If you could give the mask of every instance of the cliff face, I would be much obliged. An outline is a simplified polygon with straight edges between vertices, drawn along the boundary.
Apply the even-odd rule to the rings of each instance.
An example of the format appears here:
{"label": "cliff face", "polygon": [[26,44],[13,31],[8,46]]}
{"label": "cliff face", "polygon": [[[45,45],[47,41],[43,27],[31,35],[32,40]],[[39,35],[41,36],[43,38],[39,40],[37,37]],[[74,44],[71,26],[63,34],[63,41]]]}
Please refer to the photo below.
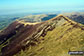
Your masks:
{"label": "cliff face", "polygon": [[[58,16],[47,21],[38,23],[31,23],[23,21],[16,21],[11,24],[4,30],[0,32],[0,45],[2,46],[1,50],[2,54],[2,56],[11,56],[17,53],[22,49],[25,50],[25,48],[32,46],[35,46],[37,48],[36,46],[39,45],[37,43],[41,44],[40,43],[40,40],[38,40],[42,37],[44,37],[44,39],[48,38],[48,37],[52,37],[53,35],[54,39],[56,37],[56,41],[62,38],[65,34],[66,32],[67,34],[68,30],[72,30],[74,28],[79,29],[81,29],[79,30],[84,32],[84,27],[73,21],[62,15],[58,15]],[[54,33],[51,35],[49,33],[48,32]],[[45,42],[42,38],[41,40]],[[40,52],[44,55],[42,51]],[[43,43],[46,45],[48,44]],[[50,36],[47,35],[48,33],[49,35]],[[68,35],[67,39],[69,37]],[[45,40],[47,41],[49,39]],[[54,35],[56,34],[57,36]],[[61,34],[60,32],[61,30]],[[32,51],[31,53],[33,53]],[[39,56],[38,54],[37,56]],[[64,28],[66,29],[63,29]],[[38,47],[39,49],[39,46]],[[44,49],[44,46],[43,47]]]}

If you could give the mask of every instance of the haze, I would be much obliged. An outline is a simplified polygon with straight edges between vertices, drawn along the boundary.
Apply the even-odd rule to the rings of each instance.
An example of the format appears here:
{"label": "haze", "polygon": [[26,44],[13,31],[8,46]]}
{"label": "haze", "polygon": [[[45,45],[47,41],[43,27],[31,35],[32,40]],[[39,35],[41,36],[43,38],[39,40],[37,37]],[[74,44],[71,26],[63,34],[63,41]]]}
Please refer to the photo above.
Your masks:
{"label": "haze", "polygon": [[83,10],[84,8],[84,3],[83,5],[84,1],[84,0],[0,0],[0,14],[4,14],[17,13],[22,13],[26,12],[31,13],[35,13],[39,12],[37,13],[42,12],[46,12],[59,11],[70,11],[74,10],[72,11],[79,10]]}

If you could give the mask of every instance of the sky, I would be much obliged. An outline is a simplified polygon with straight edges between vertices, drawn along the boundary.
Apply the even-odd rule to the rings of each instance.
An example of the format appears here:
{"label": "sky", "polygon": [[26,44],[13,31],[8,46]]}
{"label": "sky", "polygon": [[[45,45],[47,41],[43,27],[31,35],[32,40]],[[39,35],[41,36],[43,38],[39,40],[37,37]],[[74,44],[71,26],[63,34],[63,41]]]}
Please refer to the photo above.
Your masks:
{"label": "sky", "polygon": [[59,11],[66,10],[64,11],[69,10],[80,10],[84,8],[84,0],[0,0],[0,14],[14,13],[18,13],[25,12],[33,13],[38,12],[38,13],[41,12],[48,12],[55,11]]}

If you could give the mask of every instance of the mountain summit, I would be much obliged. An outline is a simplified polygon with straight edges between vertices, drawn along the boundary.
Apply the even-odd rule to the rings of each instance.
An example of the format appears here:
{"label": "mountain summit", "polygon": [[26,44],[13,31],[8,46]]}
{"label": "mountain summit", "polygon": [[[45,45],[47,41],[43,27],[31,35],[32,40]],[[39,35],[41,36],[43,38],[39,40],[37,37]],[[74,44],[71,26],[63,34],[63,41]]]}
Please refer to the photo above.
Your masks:
{"label": "mountain summit", "polygon": [[[42,22],[38,23],[40,22],[36,23],[30,23],[23,20],[19,21],[21,20],[17,20],[8,26],[7,28],[0,32],[0,39],[1,55],[4,56],[14,56],[12,55],[19,56],[69,56],[68,52],[69,50],[74,51],[82,51],[84,50],[83,46],[84,47],[83,43],[84,41],[84,29],[83,25],[71,20],[68,18],[62,15],[59,15],[49,20]],[[20,51],[23,50],[25,51]]]}

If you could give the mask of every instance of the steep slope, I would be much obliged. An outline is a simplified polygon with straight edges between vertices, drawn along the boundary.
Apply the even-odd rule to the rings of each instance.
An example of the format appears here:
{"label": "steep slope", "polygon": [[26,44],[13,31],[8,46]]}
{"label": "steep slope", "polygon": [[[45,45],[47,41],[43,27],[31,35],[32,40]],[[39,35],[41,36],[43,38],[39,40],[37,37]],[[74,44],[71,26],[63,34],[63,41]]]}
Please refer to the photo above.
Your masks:
{"label": "steep slope", "polygon": [[71,50],[73,50],[77,51],[76,50],[82,51],[80,50],[84,50],[83,46],[84,47],[83,41],[84,43],[84,29],[83,25],[77,23],[62,15],[58,15],[58,16],[47,21],[39,23],[30,23],[23,21],[16,21],[12,23],[12,24],[8,26],[8,28],[1,32],[0,34],[1,44],[2,49],[1,47],[2,56],[11,56],[19,52],[22,49],[26,51],[22,51],[18,54],[15,56],[69,56],[68,53],[69,50],[73,51]]}
{"label": "steep slope", "polygon": [[[57,17],[57,19],[55,18],[50,20],[54,20],[54,21],[58,19],[59,18],[60,18],[60,22],[59,20],[55,27],[52,31],[48,31],[46,35],[43,37],[41,36],[39,39],[39,43],[38,41],[37,45],[33,46],[32,45],[25,50],[26,51],[22,51],[18,54],[14,56],[70,56],[68,53],[68,51],[84,51],[84,43],[83,45],[84,39],[84,27],[83,29],[82,25],[80,25],[75,22],[74,22],[63,16],[61,17],[62,16]],[[82,55],[76,55],[79,56],[84,56]],[[61,22],[63,23],[58,23]],[[65,22],[62,22],[63,21]]]}

